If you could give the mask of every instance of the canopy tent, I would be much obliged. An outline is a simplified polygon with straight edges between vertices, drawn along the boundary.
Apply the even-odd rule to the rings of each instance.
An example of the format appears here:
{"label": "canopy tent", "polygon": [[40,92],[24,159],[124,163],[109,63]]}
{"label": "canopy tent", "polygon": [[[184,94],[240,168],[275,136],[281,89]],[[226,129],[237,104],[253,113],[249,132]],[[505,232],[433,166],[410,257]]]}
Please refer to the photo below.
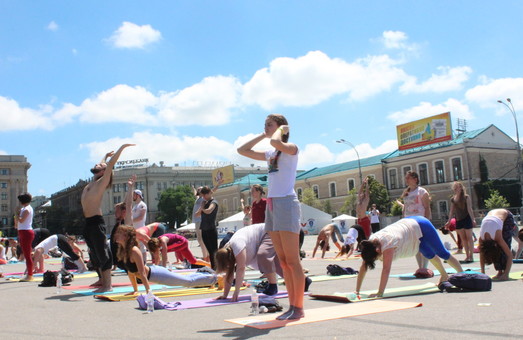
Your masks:
{"label": "canopy tent", "polygon": [[348,232],[348,229],[355,224],[356,224],[357,218],[353,216],[344,214],[342,214],[332,219],[332,222],[340,227],[342,233],[344,233]]}
{"label": "canopy tent", "polygon": [[176,229],[178,231],[194,231],[195,229],[195,223],[191,223],[187,225]]}
{"label": "canopy tent", "polygon": [[224,219],[220,221],[219,221],[217,229],[218,231],[219,236],[223,236],[227,234],[229,232],[234,232],[243,227],[243,222],[244,214],[243,212],[239,212],[235,214]]}

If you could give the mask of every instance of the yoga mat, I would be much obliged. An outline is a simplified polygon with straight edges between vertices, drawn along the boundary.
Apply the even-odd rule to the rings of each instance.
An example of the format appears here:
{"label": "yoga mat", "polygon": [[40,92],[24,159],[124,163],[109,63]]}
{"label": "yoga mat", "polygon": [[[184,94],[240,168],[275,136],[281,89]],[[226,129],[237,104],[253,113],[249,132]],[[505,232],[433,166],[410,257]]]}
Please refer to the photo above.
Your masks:
{"label": "yoga mat", "polygon": [[[61,287],[68,290],[83,290],[94,289],[97,287],[93,287],[89,285],[70,285],[72,286],[67,286]],[[113,288],[114,287],[118,287],[131,286],[131,284],[130,282],[127,282],[123,283],[112,283]]]}
{"label": "yoga mat", "polygon": [[[89,278],[96,277],[98,276],[96,272],[85,272],[81,274],[74,274],[73,272],[74,278],[74,279],[85,278]],[[43,274],[34,274],[33,279],[34,280],[30,282],[39,282],[43,281]],[[18,277],[12,276],[13,277],[9,277],[6,279],[12,281],[16,282],[20,281],[22,277]]]}
{"label": "yoga mat", "polygon": [[[180,305],[176,306],[173,310],[178,310],[198,308],[210,307],[242,303],[251,302],[251,294],[248,295],[240,295],[237,302],[232,302],[230,298],[223,300],[217,300],[213,298],[195,299],[191,300],[179,301]],[[282,291],[271,297],[276,299],[289,297],[287,291]],[[261,296],[266,296],[263,294],[258,294]]]}
{"label": "yoga mat", "polygon": [[[115,285],[113,285],[113,290],[108,293],[115,294],[124,294],[128,293],[133,292],[133,290],[132,286],[125,286],[115,287]],[[97,295],[100,293],[96,293],[93,291],[99,287],[91,287],[85,290],[73,290],[73,293],[88,296],[93,295]],[[156,290],[165,289],[168,287],[164,285],[155,284],[151,284],[150,287],[151,290]],[[145,291],[145,287],[142,285],[138,285],[138,291]],[[175,288],[170,286],[167,288]]]}
{"label": "yoga mat", "polygon": [[523,259],[513,259],[513,263],[523,263]]}
{"label": "yoga mat", "polygon": [[[192,288],[173,290],[153,292],[155,296],[160,297],[169,297],[186,296],[202,294],[218,293],[222,291],[215,288],[205,287],[207,288]],[[105,294],[101,295],[94,295],[94,298],[103,300],[108,301],[126,301],[135,300],[136,296],[131,295],[117,294]],[[242,290],[247,287],[241,287]]]}
{"label": "yoga mat", "polygon": [[331,295],[327,295],[311,294],[310,296],[316,299],[329,301],[336,302],[344,302],[344,303],[365,301],[404,296],[424,294],[440,292],[436,284],[430,282],[422,285],[406,286],[407,287],[388,288],[386,289],[382,298],[371,298],[367,297],[371,294],[374,294],[378,291],[376,290],[360,292],[360,299],[355,298],[353,292],[349,293],[341,293],[337,292]]}
{"label": "yoga mat", "polygon": [[382,300],[377,300],[362,304],[355,304],[348,306],[335,306],[312,309],[305,310],[305,317],[297,320],[274,320],[278,313],[272,314],[263,314],[256,316],[233,319],[227,319],[223,321],[259,329],[268,329],[277,328],[315,322],[351,317],[384,312],[394,311],[422,306],[422,303],[412,302],[386,301]]}
{"label": "yoga mat", "polygon": [[[353,275],[342,275],[338,276],[324,275],[314,275],[308,276],[311,280],[313,282],[318,282],[334,280],[345,279],[350,278],[357,277],[357,274]],[[261,279],[257,278],[259,279],[250,279],[246,281],[248,281],[255,284],[264,280],[266,279]],[[278,280],[278,284],[282,284],[284,283],[284,279],[283,278],[279,278]]]}
{"label": "yoga mat", "polygon": [[[408,273],[404,274],[396,274],[388,276],[390,277],[394,277],[405,280],[412,279],[417,279],[415,275],[412,273]],[[456,270],[453,268],[447,268],[446,270],[447,274],[455,274]],[[472,270],[473,271],[478,271],[481,269],[479,268],[464,268],[463,267],[464,271],[468,271]],[[437,270],[433,270],[434,276],[439,276],[440,274],[441,273]]]}

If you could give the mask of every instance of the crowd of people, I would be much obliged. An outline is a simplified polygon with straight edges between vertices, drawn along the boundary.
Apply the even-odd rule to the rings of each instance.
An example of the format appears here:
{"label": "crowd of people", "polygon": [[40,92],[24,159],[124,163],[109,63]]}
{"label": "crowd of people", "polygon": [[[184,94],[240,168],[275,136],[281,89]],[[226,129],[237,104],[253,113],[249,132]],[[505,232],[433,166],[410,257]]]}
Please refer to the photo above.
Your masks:
{"label": "crowd of people", "polygon": [[[111,270],[118,267],[126,271],[133,288],[131,295],[138,294],[138,283],[143,284],[148,294],[151,282],[173,286],[213,286],[222,280],[223,292],[217,299],[226,299],[234,286],[231,300],[237,302],[247,266],[258,269],[269,282],[263,293],[274,296],[278,291],[278,276],[283,277],[288,293],[289,309],[275,318],[279,320],[292,320],[304,317],[304,293],[312,282],[305,275],[301,262],[300,251],[303,235],[300,206],[294,187],[298,161],[299,149],[290,139],[290,128],[285,116],[271,113],[265,120],[264,130],[236,149],[240,155],[268,163],[268,186],[252,185],[250,206],[241,200],[244,216],[242,228],[218,245],[216,222],[219,205],[213,196],[220,183],[214,189],[206,186],[194,189],[195,199],[192,216],[203,258],[197,259],[190,250],[188,240],[179,234],[166,233],[166,226],[158,222],[146,224],[147,208],[142,191],[135,188],[136,176],[129,178],[124,202],[116,204],[114,211],[116,220],[109,241],[105,238],[107,231],[101,208],[103,194],[111,185],[113,168],[124,150],[134,144],[124,144],[115,152],[109,152],[91,170],[93,178],[83,189],[81,203],[85,220],[84,238],[89,251],[89,264],[100,276],[92,286],[98,294],[112,291]],[[403,211],[402,219],[381,229],[380,212],[376,204],[371,202],[369,178],[362,180],[357,196],[356,213],[357,221],[344,236],[337,224],[327,224],[319,232],[311,257],[320,249],[322,259],[330,249],[330,240],[339,249],[336,257],[360,254],[362,260],[354,292],[359,293],[368,270],[375,269],[377,259],[383,262],[379,287],[374,296],[380,297],[384,294],[394,259],[416,256],[418,270],[426,269],[429,261],[440,273],[440,282],[448,280],[442,259],[458,272],[464,271],[461,265],[445,246],[431,220],[430,193],[419,185],[419,175],[413,171],[408,171],[405,176],[406,187],[398,201]],[[33,211],[30,205],[32,198],[28,192],[18,195],[20,210],[15,219],[19,240],[4,240],[0,246],[0,264],[5,263],[8,250],[18,248],[17,257],[25,260],[26,273],[21,281],[32,281],[34,273],[44,272],[44,257],[53,248],[57,248],[76,265],[80,273],[87,269],[82,252],[71,236],[62,234],[50,235],[48,230],[32,229]],[[493,279],[507,281],[513,258],[511,243],[513,237],[519,241],[518,257],[523,249],[523,234],[519,230],[510,211],[503,209],[493,209],[482,219],[479,235],[479,256],[481,272],[485,272],[485,265],[493,264],[497,272]],[[456,181],[452,186],[453,192],[448,220],[440,230],[448,232],[456,231],[466,255],[465,263],[474,261],[474,229],[476,222],[471,201],[462,183]],[[168,252],[174,252],[177,261],[201,268],[188,276],[169,269]],[[269,140],[272,149],[261,151],[255,148],[264,140]],[[146,258],[150,254],[152,265]]]}

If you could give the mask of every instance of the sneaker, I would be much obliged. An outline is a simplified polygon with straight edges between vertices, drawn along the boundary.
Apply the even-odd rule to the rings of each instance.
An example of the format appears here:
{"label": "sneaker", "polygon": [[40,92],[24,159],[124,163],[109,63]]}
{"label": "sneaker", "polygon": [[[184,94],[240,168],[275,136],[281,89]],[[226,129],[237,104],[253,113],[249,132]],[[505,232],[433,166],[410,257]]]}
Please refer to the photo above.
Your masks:
{"label": "sneaker", "polygon": [[305,283],[304,292],[308,292],[310,286],[312,282],[312,280],[308,277],[305,278]]}

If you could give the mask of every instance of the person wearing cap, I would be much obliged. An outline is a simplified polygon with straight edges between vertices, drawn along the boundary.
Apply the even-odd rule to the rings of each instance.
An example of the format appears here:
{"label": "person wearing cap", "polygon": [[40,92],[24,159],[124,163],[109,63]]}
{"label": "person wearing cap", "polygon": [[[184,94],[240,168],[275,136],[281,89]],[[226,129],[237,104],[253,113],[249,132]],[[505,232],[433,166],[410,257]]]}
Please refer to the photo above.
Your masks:
{"label": "person wearing cap", "polygon": [[132,215],[133,225],[135,229],[137,229],[145,226],[146,217],[147,211],[147,206],[143,199],[143,194],[141,190],[136,189],[133,193],[133,202],[135,203],[132,209]]}
{"label": "person wearing cap", "polygon": [[[84,230],[84,238],[89,249],[89,255],[91,263],[100,276],[99,281],[95,282],[92,286],[100,286],[94,292],[98,293],[112,291],[111,273],[112,261],[112,256],[106,238],[106,226],[102,214],[101,206],[104,193],[112,185],[112,171],[123,150],[130,146],[134,146],[134,144],[123,144],[116,152],[112,151],[106,154],[100,163],[96,164],[91,170],[93,174],[93,178],[84,188],[81,197],[81,204],[86,223]],[[108,162],[105,162],[110,158]]]}

